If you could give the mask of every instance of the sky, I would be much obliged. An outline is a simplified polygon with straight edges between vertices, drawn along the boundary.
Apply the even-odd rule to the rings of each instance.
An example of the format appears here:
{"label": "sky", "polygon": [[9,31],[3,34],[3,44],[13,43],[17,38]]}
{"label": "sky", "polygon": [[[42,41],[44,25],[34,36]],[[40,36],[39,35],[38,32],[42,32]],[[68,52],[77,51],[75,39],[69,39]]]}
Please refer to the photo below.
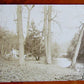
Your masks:
{"label": "sky", "polygon": [[[78,32],[78,27],[80,26],[81,22],[84,22],[84,5],[52,5],[52,17],[54,17],[57,12],[57,15],[55,19],[53,20],[55,20],[59,23],[54,22],[56,21],[52,21],[51,25],[52,24],[51,28],[52,32],[52,41],[54,42],[56,41],[59,45],[63,47],[64,50],[65,46],[68,47],[68,44],[69,46],[71,40],[74,36],[75,33]],[[16,33],[16,22],[13,20],[17,19],[16,12],[16,7],[18,6],[14,5],[0,5],[0,26],[14,33]],[[31,18],[30,16],[31,21],[35,21],[36,27],[40,30],[42,30],[43,26],[43,22],[44,18],[43,13],[43,9],[44,5],[34,5],[36,6],[32,9],[31,14]],[[28,12],[25,6],[23,5],[22,4],[23,18],[23,22],[24,38],[26,35],[27,20]],[[30,4],[29,8],[31,6]]]}

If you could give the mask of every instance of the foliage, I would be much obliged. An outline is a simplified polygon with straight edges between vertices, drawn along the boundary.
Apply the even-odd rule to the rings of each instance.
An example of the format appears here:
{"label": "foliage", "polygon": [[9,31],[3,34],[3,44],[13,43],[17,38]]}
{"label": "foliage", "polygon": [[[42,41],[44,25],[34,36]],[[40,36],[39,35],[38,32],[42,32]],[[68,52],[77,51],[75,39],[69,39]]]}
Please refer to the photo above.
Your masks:
{"label": "foliage", "polygon": [[68,57],[72,59],[73,55],[74,55],[75,51],[78,41],[79,37],[79,33],[76,33],[72,40],[70,45],[68,49]]}
{"label": "foliage", "polygon": [[53,43],[51,48],[52,56],[54,57],[58,57],[60,52],[59,53],[60,49],[60,47],[56,42],[54,43]]}
{"label": "foliage", "polygon": [[83,38],[82,39],[80,48],[79,53],[79,58],[82,57],[84,57],[83,54],[84,56],[84,31],[83,34]]}
{"label": "foliage", "polygon": [[44,42],[43,38],[42,33],[40,30],[36,29],[35,23],[33,22],[31,22],[31,28],[29,28],[29,36],[27,36],[24,47],[25,47],[25,52],[26,54],[31,53],[32,53],[33,56],[36,57],[36,60],[39,60],[39,57],[43,55],[41,54],[45,54],[44,46]]}
{"label": "foliage", "polygon": [[14,35],[8,31],[7,31],[2,28],[0,28],[0,55],[3,56],[6,54],[11,53],[9,52],[13,49],[12,48],[18,49],[18,46],[17,37],[18,36]]}

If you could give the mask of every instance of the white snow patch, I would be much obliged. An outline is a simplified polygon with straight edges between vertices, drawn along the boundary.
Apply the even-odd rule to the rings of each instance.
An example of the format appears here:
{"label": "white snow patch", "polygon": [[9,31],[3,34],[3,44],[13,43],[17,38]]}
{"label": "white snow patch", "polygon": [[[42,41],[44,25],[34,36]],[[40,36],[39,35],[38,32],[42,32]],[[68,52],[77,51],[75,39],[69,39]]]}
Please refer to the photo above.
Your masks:
{"label": "white snow patch", "polygon": [[71,61],[69,59],[65,58],[56,58],[56,64],[61,67],[69,67],[71,65]]}

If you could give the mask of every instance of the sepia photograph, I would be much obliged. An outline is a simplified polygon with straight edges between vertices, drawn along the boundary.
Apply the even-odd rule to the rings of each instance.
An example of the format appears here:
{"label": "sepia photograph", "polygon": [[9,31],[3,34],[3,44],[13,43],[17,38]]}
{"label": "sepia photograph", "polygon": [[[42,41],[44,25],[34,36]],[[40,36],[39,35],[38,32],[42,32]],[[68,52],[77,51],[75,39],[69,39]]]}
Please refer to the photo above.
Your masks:
{"label": "sepia photograph", "polygon": [[0,5],[0,82],[19,82],[24,81],[22,82],[29,81],[71,81],[84,80],[84,5],[37,5],[33,4],[29,5],[30,4],[19,5],[15,4],[17,5]]}

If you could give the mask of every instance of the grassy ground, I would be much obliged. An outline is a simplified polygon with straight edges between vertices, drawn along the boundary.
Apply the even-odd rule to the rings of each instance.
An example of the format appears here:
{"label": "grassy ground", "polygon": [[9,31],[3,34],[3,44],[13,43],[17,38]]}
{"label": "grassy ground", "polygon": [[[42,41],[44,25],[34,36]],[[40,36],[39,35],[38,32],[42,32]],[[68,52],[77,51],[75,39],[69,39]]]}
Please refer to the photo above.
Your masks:
{"label": "grassy ground", "polygon": [[57,81],[61,80],[59,81],[66,80],[78,80],[82,79],[82,72],[75,71],[69,68],[64,68],[60,67],[54,62],[51,64],[45,64],[45,61],[41,60],[42,61],[38,61],[38,62],[33,59],[33,61],[29,59],[30,60],[25,61],[25,66],[19,66],[19,62],[17,61],[8,61],[1,58],[0,61],[0,82],[4,82],[2,81],[6,82],[9,81],[7,82],[14,81]]}

